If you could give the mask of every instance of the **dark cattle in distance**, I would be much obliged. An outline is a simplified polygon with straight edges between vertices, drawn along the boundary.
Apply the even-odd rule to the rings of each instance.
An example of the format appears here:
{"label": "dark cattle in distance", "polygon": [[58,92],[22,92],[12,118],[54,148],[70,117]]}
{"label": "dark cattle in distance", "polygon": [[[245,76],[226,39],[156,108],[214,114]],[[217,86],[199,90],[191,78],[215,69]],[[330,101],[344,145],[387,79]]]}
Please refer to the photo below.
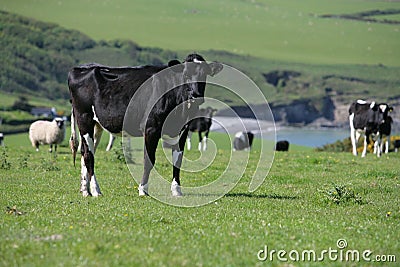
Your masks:
{"label": "dark cattle in distance", "polygon": [[[390,144],[391,126],[392,122],[393,124],[393,120],[391,116],[387,116],[387,118],[384,122],[379,125],[379,133],[378,140],[375,141],[374,146],[374,154],[375,154],[380,150],[382,154],[383,152],[383,146],[385,146],[385,150],[384,152],[385,154],[389,153]],[[385,142],[383,142],[384,137],[386,138]],[[380,148],[376,147],[380,144]]]}
{"label": "dark cattle in distance", "polygon": [[398,150],[400,147],[400,140],[395,140],[394,143],[395,152],[398,152]]}
{"label": "dark cattle in distance", "polygon": [[370,137],[378,141],[376,154],[379,158],[381,155],[379,137],[380,126],[387,121],[388,113],[394,109],[385,103],[377,104],[374,102],[369,103],[363,100],[358,100],[350,105],[349,112],[350,134],[352,145],[352,151],[353,155],[357,156],[357,148],[356,144],[361,135],[365,136],[364,137],[364,146],[362,154],[362,158],[366,156],[367,146],[370,141]]}
{"label": "dark cattle in distance", "polygon": [[[193,132],[197,132],[198,134],[199,141],[198,146],[198,150],[201,151],[201,150],[205,151],[207,148],[207,141],[211,125],[212,125],[212,118],[218,110],[210,107],[206,107],[208,108],[201,108],[196,116],[196,118],[192,120],[189,124],[189,131],[187,141],[187,149],[191,151],[191,137]],[[204,133],[204,137],[202,137],[202,133]]]}
{"label": "dark cattle in distance", "polygon": [[[147,195],[149,175],[155,163],[155,155],[159,139],[167,140],[172,146],[173,164],[173,178],[171,186],[172,196],[181,196],[180,177],[180,169],[188,130],[187,123],[198,111],[199,105],[203,103],[207,76],[212,76],[220,72],[223,68],[222,64],[214,62],[207,63],[203,57],[197,54],[189,54],[181,65],[178,60],[171,60],[168,65],[160,66],[151,65],[132,67],[112,67],[95,64],[88,64],[75,67],[70,70],[68,77],[68,82],[72,103],[74,120],[78,126],[82,141],[81,154],[81,191],[83,196],[97,196],[101,195],[94,168],[94,129],[97,122],[105,129],[113,134],[120,134],[122,130],[131,136],[144,136],[144,172],[138,189],[140,195]],[[76,153],[77,141],[76,131],[71,126],[71,146],[74,154]],[[169,115],[173,114],[173,125],[164,125]],[[124,124],[125,120],[128,120],[128,124]]]}
{"label": "dark cattle in distance", "polygon": [[288,151],[289,149],[289,142],[286,140],[281,140],[277,142],[275,148],[276,151]]}
{"label": "dark cattle in distance", "polygon": [[233,143],[233,149],[234,151],[239,150],[247,150],[251,149],[252,143],[253,143],[254,135],[252,132],[248,131],[249,132],[243,131],[235,134],[235,137]]}

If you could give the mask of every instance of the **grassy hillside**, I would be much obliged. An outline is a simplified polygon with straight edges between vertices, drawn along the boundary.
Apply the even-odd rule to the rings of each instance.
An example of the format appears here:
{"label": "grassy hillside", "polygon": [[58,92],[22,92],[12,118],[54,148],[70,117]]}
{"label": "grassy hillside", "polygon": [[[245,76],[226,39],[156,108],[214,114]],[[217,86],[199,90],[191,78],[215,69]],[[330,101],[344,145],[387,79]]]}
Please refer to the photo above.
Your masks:
{"label": "grassy hillside", "polygon": [[[6,63],[0,71],[0,91],[17,94],[14,99],[19,95],[27,95],[33,103],[41,96],[51,100],[53,105],[66,105],[61,103],[55,103],[61,99],[68,100],[68,90],[66,85],[67,73],[69,68],[77,64],[88,62],[97,62],[107,65],[122,65],[163,64],[174,58],[183,59],[190,50],[184,50],[175,52],[158,48],[142,47],[129,40],[95,41],[76,31],[67,30],[56,25],[2,12],[0,13],[1,27],[2,61]],[[263,59],[258,57],[244,56],[216,50],[199,51],[208,59],[222,62],[237,68],[253,79],[271,103],[289,103],[294,100],[305,98],[313,98],[317,101],[326,95],[325,88],[330,88],[339,95],[343,95],[343,100],[368,96],[385,102],[389,97],[394,99],[400,95],[399,87],[400,80],[398,75],[400,68],[396,67],[360,65],[315,65]],[[277,84],[271,84],[265,76],[277,71],[288,71],[300,74]],[[218,97],[223,101],[228,100],[225,92],[209,90],[212,97]],[[0,101],[2,106],[9,106],[13,103],[5,98]],[[235,104],[238,99],[230,99],[230,103]]]}
{"label": "grassy hillside", "polygon": [[[96,4],[88,0],[55,1],[45,0],[34,1],[26,0],[19,1],[5,0],[0,3],[0,9],[58,24],[69,29],[76,29],[96,40],[128,39],[137,42],[142,46],[159,47],[174,50],[207,50],[212,49],[282,61],[324,64],[379,64],[399,66],[400,53],[398,49],[400,42],[398,24],[379,23],[386,19],[398,21],[399,2],[395,1],[341,0],[307,0],[301,1],[261,0],[253,1],[231,0],[215,1],[209,0],[181,1],[177,0],[165,1],[149,1],[145,0],[129,1],[124,0],[106,1]],[[392,14],[370,15],[378,21],[372,21],[343,19],[340,15],[352,14],[373,10],[394,10],[398,11]],[[328,14],[334,15],[330,18],[321,18]]]}
{"label": "grassy hillside", "polygon": [[[107,65],[127,65],[164,64],[171,59],[177,58],[181,60],[192,51],[186,47],[182,50],[175,51],[159,48],[144,47],[130,40],[118,39],[106,41],[102,40],[97,41],[75,30],[66,29],[57,25],[1,11],[0,16],[0,39],[3,67],[0,71],[0,91],[2,95],[0,101],[1,117],[7,117],[16,115],[4,114],[20,96],[26,97],[31,105],[40,106],[54,106],[67,115],[70,109],[68,88],[66,82],[69,68],[75,65],[88,62],[96,62]],[[343,108],[355,99],[373,99],[377,101],[388,102],[395,105],[400,102],[400,67],[381,65],[365,65],[343,64],[339,65],[299,63],[231,53],[226,51],[211,49],[198,51],[209,60],[222,62],[240,70],[250,77],[257,85],[273,108],[276,115],[289,106],[300,103],[304,112],[310,110],[319,118],[339,121],[347,118],[333,118],[334,102]],[[241,106],[245,105],[241,99],[223,89],[209,86],[206,93],[208,97],[215,98],[232,106]],[[242,88],[248,104],[258,105],[262,99],[246,93],[247,88]],[[310,123],[301,118],[293,123]],[[397,26],[383,24],[388,27]],[[290,118],[286,116],[288,123]]]}
{"label": "grassy hillside", "polygon": [[[6,148],[0,147],[0,222],[0,265],[5,266],[256,266],[262,265],[283,266],[291,265],[302,266],[344,266],[370,266],[380,254],[385,257],[384,265],[390,266],[399,261],[399,235],[400,205],[398,165],[400,154],[392,153],[379,159],[369,153],[366,158],[355,157],[348,153],[328,153],[305,150],[276,153],[273,165],[263,185],[254,194],[247,191],[251,175],[255,168],[259,152],[256,147],[251,153],[248,168],[234,190],[224,197],[208,205],[196,208],[183,208],[168,206],[149,197],[142,198],[137,196],[137,185],[132,178],[117,148],[107,154],[102,147],[98,150],[97,175],[104,196],[97,198],[83,198],[79,192],[79,181],[80,169],[72,166],[71,155],[67,146],[61,147],[56,159],[44,149],[37,153],[29,145],[26,135],[11,136]],[[194,173],[183,172],[183,184],[188,185],[206,184],[217,178],[229,160],[230,152],[223,142],[223,135],[210,135],[218,146],[218,159],[210,168]],[[283,255],[288,261],[280,261],[275,253],[263,263],[256,256],[266,245],[269,252],[273,250],[298,251],[300,256],[296,261],[295,254]],[[171,172],[171,167],[159,149],[156,170],[165,175]],[[343,259],[329,258],[327,252],[321,260],[322,251],[331,249],[343,253]],[[301,260],[302,251],[314,251],[320,260]],[[365,250],[372,250],[368,262],[360,256]],[[356,250],[360,253],[359,261],[346,255]],[[185,155],[194,159],[200,156],[196,150]],[[141,149],[137,148],[137,164],[140,169]],[[339,248],[337,242],[343,238],[348,246]],[[246,153],[236,152],[245,158]],[[268,168],[261,163],[260,168]]]}

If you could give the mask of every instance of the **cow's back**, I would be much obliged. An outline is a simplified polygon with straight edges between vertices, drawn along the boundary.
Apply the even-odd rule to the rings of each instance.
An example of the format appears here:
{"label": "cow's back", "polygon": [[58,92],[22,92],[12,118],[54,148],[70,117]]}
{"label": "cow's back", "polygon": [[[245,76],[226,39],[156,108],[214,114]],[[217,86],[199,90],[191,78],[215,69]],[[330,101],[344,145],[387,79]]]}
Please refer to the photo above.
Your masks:
{"label": "cow's back", "polygon": [[[165,68],[165,66],[150,66],[128,67],[110,67],[94,63],[89,63],[71,69],[68,76],[68,83],[74,108],[80,113],[90,113],[94,109],[97,119],[104,128],[113,133],[117,133],[121,132],[123,126],[124,116],[131,99],[145,81],[152,77],[151,76]],[[149,92],[142,92],[140,96],[136,98],[139,106],[147,103],[148,99],[144,95],[149,95]],[[139,116],[143,116],[144,108],[138,108],[138,112],[142,111],[142,114],[135,113]]]}
{"label": "cow's back", "polygon": [[376,126],[377,128],[377,123],[375,122],[376,118],[377,108],[374,102],[372,103],[362,102],[358,101],[352,103],[349,108],[349,116],[353,116],[353,125],[355,129],[361,129],[370,128],[375,130]]}

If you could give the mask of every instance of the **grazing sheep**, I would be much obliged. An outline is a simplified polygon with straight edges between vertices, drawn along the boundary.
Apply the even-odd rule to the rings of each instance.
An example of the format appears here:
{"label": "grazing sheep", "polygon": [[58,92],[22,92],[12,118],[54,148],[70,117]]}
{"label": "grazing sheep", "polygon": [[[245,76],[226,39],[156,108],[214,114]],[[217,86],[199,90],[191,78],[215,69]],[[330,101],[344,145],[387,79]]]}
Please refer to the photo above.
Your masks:
{"label": "grazing sheep", "polygon": [[52,145],[55,144],[55,152],[57,149],[57,144],[60,144],[64,140],[65,134],[65,127],[63,119],[59,118],[55,118],[52,122],[49,121],[39,120],[31,124],[29,131],[29,137],[33,147],[36,147],[36,151],[39,151],[39,145],[49,144],[50,146],[49,152],[52,152]]}

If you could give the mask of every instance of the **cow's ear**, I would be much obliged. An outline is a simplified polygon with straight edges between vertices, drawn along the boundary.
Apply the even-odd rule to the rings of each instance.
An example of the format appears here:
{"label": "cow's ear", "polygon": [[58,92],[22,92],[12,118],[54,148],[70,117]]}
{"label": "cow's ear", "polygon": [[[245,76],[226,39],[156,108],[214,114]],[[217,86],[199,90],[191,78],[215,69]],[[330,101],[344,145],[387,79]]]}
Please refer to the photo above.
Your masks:
{"label": "cow's ear", "polygon": [[222,71],[223,67],[224,66],[220,63],[216,62],[210,62],[212,63],[208,64],[210,68],[210,72],[209,75],[212,76],[216,75],[217,74],[221,71]]}
{"label": "cow's ear", "polygon": [[370,105],[370,109],[374,111],[377,111],[378,110],[378,106],[375,102],[374,100]]}
{"label": "cow's ear", "polygon": [[175,59],[176,60],[172,60],[168,62],[168,67],[170,67],[174,72],[179,73],[183,72],[184,67],[182,63],[181,65],[181,62]]}
{"label": "cow's ear", "polygon": [[388,111],[391,112],[395,109],[391,106],[390,106]]}

